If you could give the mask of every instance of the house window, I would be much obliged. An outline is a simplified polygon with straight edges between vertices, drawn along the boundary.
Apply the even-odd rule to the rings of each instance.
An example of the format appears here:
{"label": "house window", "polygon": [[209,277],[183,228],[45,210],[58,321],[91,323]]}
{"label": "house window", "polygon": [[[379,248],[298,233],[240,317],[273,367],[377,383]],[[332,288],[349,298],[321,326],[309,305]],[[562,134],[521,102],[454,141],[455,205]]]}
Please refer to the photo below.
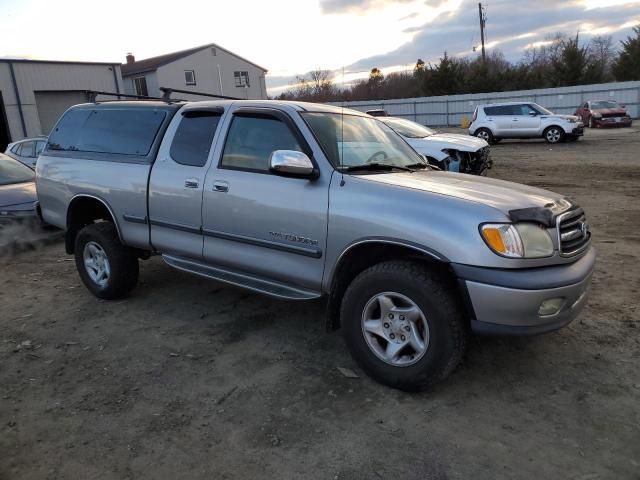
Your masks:
{"label": "house window", "polygon": [[249,80],[249,76],[247,71],[235,71],[234,73],[235,85],[237,87],[249,87],[250,85]]}
{"label": "house window", "polygon": [[185,73],[185,81],[186,85],[196,85],[196,81],[195,74],[194,70],[185,70],[184,75]]}
{"label": "house window", "polygon": [[143,75],[139,77],[135,77],[134,80],[133,78],[136,95],[144,96],[148,96],[148,91],[147,86],[146,79]]}

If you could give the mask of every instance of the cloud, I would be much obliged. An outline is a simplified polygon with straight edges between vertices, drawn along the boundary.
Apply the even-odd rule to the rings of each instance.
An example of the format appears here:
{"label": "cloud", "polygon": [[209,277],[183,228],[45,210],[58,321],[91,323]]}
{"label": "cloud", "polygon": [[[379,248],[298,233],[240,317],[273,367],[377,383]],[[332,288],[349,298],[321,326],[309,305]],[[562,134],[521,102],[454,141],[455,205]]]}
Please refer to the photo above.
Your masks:
{"label": "cloud", "polygon": [[[514,2],[506,0],[494,0],[487,11],[486,43],[503,51],[508,59],[515,61],[521,58],[525,46],[545,41],[547,36],[560,32],[571,34],[580,32],[583,37],[601,34],[610,34],[617,40],[625,37],[628,33],[631,9],[623,5],[600,9],[585,10],[585,4],[576,1],[538,0],[533,7],[529,2]],[[441,15],[435,21],[411,29],[415,34],[411,40],[390,52],[361,59],[348,66],[348,69],[367,69],[415,62],[417,58],[433,61],[441,57],[445,50],[450,54],[473,55],[473,47],[479,46],[480,39],[477,15],[477,9],[470,8],[477,3],[468,0],[452,15]]]}
{"label": "cloud", "polygon": [[[321,11],[326,14],[334,14],[355,13],[368,10],[382,8],[391,4],[413,3],[413,0],[320,0]],[[443,2],[442,0],[440,1],[428,1],[424,4],[431,6],[437,6]],[[417,13],[411,15],[416,17]]]}
{"label": "cloud", "polygon": [[[557,32],[573,35],[580,31],[581,38],[586,41],[592,36],[602,34],[612,35],[615,45],[630,34],[632,25],[640,23],[640,12],[637,7],[638,1],[622,3],[594,9],[592,0],[537,0],[534,4],[530,2],[517,2],[509,0],[494,0],[487,6],[487,45],[504,53],[508,60],[517,61],[521,59],[526,48],[543,45],[548,38]],[[472,50],[480,44],[477,4],[476,0],[466,0],[456,8],[442,10],[433,18],[421,19],[411,26],[389,20],[389,29],[401,29],[411,37],[406,42],[390,51],[364,57],[345,66],[345,75],[349,77],[357,75],[365,76],[372,67],[385,68],[403,66],[408,70],[420,58],[428,62],[436,62],[446,50],[450,55],[463,56],[475,56],[480,54]],[[322,3],[340,4],[345,8],[371,7],[380,3],[375,0],[326,0]],[[267,78],[270,90],[287,85],[295,77]],[[337,80],[341,78],[341,71],[336,71]]]}

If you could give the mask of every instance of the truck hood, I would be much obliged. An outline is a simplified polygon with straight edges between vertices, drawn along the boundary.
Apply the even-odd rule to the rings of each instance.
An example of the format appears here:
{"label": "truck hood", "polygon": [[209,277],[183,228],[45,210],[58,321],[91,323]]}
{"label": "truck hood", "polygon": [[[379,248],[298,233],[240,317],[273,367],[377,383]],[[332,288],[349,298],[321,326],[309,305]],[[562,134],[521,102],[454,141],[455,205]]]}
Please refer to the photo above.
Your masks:
{"label": "truck hood", "polygon": [[4,185],[0,185],[0,207],[14,206],[16,205],[32,203],[36,202],[37,198],[36,190],[34,182],[21,183]]}
{"label": "truck hood", "polygon": [[571,205],[564,200],[562,195],[542,189],[521,184],[489,178],[449,172],[429,171],[412,173],[397,173],[366,175],[367,180],[400,187],[454,197],[486,205],[495,208],[508,215],[510,210],[534,207],[546,207],[557,210]]}

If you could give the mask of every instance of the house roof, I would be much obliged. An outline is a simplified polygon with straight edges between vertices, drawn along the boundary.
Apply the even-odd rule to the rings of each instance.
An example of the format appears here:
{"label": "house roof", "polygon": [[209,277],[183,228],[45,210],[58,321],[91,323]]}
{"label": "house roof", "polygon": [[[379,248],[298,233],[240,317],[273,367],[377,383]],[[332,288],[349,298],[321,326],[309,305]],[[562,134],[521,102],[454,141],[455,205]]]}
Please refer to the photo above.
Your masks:
{"label": "house roof", "polygon": [[135,74],[143,73],[155,70],[159,67],[168,64],[202,50],[213,47],[226,52],[266,72],[268,70],[214,43],[208,44],[176,52],[166,54],[137,61],[130,63],[123,63],[121,67],[122,75],[129,76]]}

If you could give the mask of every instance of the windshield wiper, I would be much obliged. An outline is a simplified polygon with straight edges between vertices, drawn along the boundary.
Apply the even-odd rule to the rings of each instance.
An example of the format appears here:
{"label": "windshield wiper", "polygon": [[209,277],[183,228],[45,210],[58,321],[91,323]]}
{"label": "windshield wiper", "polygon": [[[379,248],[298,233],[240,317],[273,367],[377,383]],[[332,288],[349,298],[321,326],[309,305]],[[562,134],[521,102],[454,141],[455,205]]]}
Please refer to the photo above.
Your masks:
{"label": "windshield wiper", "polygon": [[431,166],[430,165],[426,163],[416,163],[405,166],[408,168],[415,169],[426,169]]}
{"label": "windshield wiper", "polygon": [[339,167],[339,170],[348,172],[361,171],[391,171],[395,169],[409,172],[413,173],[415,171],[413,169],[403,166],[394,165],[388,164],[384,164],[376,162],[357,165]]}

